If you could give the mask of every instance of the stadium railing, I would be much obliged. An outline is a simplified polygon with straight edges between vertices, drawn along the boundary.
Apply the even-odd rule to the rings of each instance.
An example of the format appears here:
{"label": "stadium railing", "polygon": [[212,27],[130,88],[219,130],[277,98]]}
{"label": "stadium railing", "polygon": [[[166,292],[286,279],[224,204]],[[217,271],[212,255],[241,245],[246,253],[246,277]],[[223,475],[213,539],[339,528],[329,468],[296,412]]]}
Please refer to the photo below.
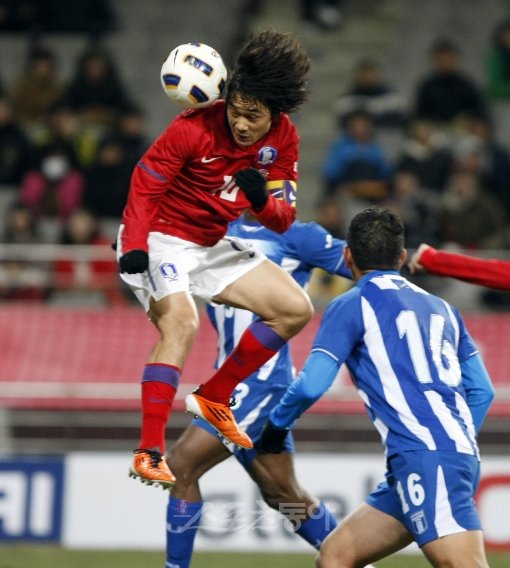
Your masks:
{"label": "stadium railing", "polygon": [[[42,245],[0,244],[0,339],[4,353],[0,361],[0,406],[21,408],[34,407],[138,409],[139,377],[147,354],[156,339],[156,332],[128,290],[121,285],[114,253],[108,245]],[[491,413],[498,415],[510,414],[510,379],[507,372],[510,360],[510,312],[486,311],[466,312],[465,319],[484,356],[486,364],[497,387],[496,402]],[[181,409],[184,396],[212,372],[216,351],[216,338],[203,310],[200,310],[201,323],[198,338],[184,369],[176,406]],[[360,413],[364,410],[346,372],[342,370],[337,380],[325,397],[314,406],[314,412]],[[309,350],[322,313],[320,308],[312,321],[292,342],[296,369],[300,368]],[[27,286],[43,287],[46,293],[36,301],[23,300],[23,294],[15,293]],[[314,297],[312,292],[312,299],[319,304],[326,299]],[[471,291],[477,287],[459,283]]]}

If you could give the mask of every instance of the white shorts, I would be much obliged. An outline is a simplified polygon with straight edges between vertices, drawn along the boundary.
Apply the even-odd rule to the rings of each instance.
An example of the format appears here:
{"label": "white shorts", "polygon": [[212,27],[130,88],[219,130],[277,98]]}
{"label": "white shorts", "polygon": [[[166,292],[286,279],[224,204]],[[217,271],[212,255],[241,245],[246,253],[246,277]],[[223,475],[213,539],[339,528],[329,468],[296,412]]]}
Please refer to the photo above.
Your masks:
{"label": "white shorts", "polygon": [[[149,270],[142,274],[131,274],[121,273],[121,278],[131,289],[148,313],[151,297],[157,302],[166,296],[179,292],[188,291],[208,302],[230,284],[254,268],[266,259],[265,255],[255,250],[243,241],[233,237],[225,237],[211,247],[207,247],[158,232],[150,232],[148,237],[149,259]],[[117,240],[117,260],[122,255],[121,238]],[[119,231],[119,237],[124,229],[122,224]]]}

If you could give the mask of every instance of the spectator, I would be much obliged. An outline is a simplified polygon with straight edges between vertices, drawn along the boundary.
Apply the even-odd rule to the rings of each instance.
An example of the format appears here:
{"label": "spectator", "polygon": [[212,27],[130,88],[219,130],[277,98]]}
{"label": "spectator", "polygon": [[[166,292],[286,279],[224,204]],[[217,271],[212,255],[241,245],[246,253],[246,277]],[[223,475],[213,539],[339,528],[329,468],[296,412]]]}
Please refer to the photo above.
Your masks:
{"label": "spectator", "polygon": [[2,243],[13,244],[29,244],[42,242],[38,229],[37,221],[33,215],[29,207],[16,200],[9,208],[6,215],[4,232],[2,238]]}
{"label": "spectator", "polygon": [[490,100],[510,100],[510,19],[505,19],[497,25],[494,31],[491,46],[487,57],[486,64],[487,93]]}
{"label": "spectator", "polygon": [[69,154],[66,146],[57,144],[48,147],[40,162],[38,167],[27,172],[22,181],[20,194],[22,202],[29,207],[36,218],[48,217],[63,220],[67,219],[71,213],[81,205],[85,182],[83,174],[77,169],[72,167],[72,158]]}
{"label": "spectator", "polygon": [[452,171],[453,161],[453,156],[448,139],[442,131],[431,121],[421,119],[412,121],[407,135],[402,146],[401,152],[396,161],[396,169],[415,172],[422,186],[439,192],[443,190]]}
{"label": "spectator", "polygon": [[373,59],[361,59],[356,65],[352,81],[346,92],[337,98],[334,105],[335,112],[340,122],[344,120],[346,116],[354,110],[361,109],[371,114],[377,127],[403,127],[407,117],[403,97],[385,81],[380,64]]}
{"label": "spectator", "polygon": [[78,60],[75,74],[69,85],[65,99],[72,109],[77,112],[85,124],[102,128],[107,127],[111,128],[120,113],[130,102],[127,94],[127,88],[119,78],[116,67],[112,58],[106,51],[98,48],[90,48],[85,51]]}
{"label": "spectator", "polygon": [[[322,198],[318,206],[316,216],[316,221],[324,227],[333,237],[344,240],[346,223],[342,200],[332,196]],[[333,297],[340,293],[340,288],[346,284],[339,282],[339,278],[330,274],[318,267],[313,273],[309,288],[306,289],[313,301],[318,305],[328,301]]]}
{"label": "spectator", "polygon": [[510,219],[510,155],[507,149],[496,141],[494,134],[494,129],[491,122],[486,117],[473,116],[464,122],[464,130],[455,148],[457,165],[462,168],[471,170],[478,175],[484,188],[498,199],[504,207],[507,218]]}
{"label": "spectator", "polygon": [[39,0],[24,0],[20,1],[6,0],[0,0],[0,31],[12,32],[27,31],[37,31],[41,28],[42,4]]}
{"label": "spectator", "polygon": [[71,156],[73,165],[83,169],[89,166],[95,158],[99,142],[96,136],[86,129],[82,128],[77,113],[68,105],[64,103],[57,103],[49,112],[47,126],[43,133],[38,138],[38,149],[40,153],[44,153],[47,148],[56,144],[64,145]]}
{"label": "spectator", "polygon": [[[298,0],[298,16],[300,20],[320,30],[327,31],[333,30],[339,27],[343,20],[342,6],[345,0]],[[250,2],[246,2],[245,11],[246,16],[250,18],[259,16],[263,10],[267,0],[250,0]]]}
{"label": "spectator", "polygon": [[137,105],[131,105],[121,113],[117,129],[117,133],[125,154],[126,160],[134,167],[140,158],[145,152],[150,144],[145,132],[145,120],[143,111]]}
{"label": "spectator", "polygon": [[336,238],[344,238],[344,234],[343,229],[345,222],[342,209],[338,199],[333,196],[329,196],[322,199],[319,204],[316,217],[317,221],[321,225]]}
{"label": "spectator", "polygon": [[321,218],[325,215],[338,218],[342,224],[336,231],[331,225],[327,227],[335,234],[344,234],[346,229],[344,221],[366,207],[368,203],[377,203],[387,197],[392,171],[390,164],[383,151],[382,144],[376,139],[374,122],[370,114],[362,110],[357,110],[348,115],[343,122],[344,131],[331,145],[323,169],[323,193]]}
{"label": "spectator", "polygon": [[45,0],[44,19],[44,27],[47,31],[72,33],[81,32],[88,34],[91,39],[96,40],[103,36],[103,35],[116,29],[116,16],[111,4],[110,0],[74,0],[70,3],[69,0]]}
{"label": "spectator", "polygon": [[[39,262],[32,262],[20,260],[19,255],[5,258],[0,264],[0,300],[5,301],[21,300],[25,301],[30,300],[42,301],[47,298],[49,286],[49,273],[46,264]],[[41,243],[41,239],[38,229],[37,221],[28,207],[19,202],[15,202],[9,209],[6,216],[5,227],[2,237],[2,242],[6,244],[21,244],[28,245]]]}
{"label": "spectator", "polygon": [[342,21],[343,17],[341,9],[342,0],[300,0],[300,14],[302,20],[315,26],[322,30],[328,31],[333,30],[339,27]]}
{"label": "spectator", "polygon": [[52,51],[40,45],[35,45],[30,48],[27,60],[23,69],[15,81],[10,93],[11,99],[15,108],[17,117],[21,124],[31,132],[40,127],[47,118],[49,110],[63,95],[65,88],[64,82],[59,76],[55,54]]}
{"label": "spectator", "polygon": [[486,114],[486,105],[481,91],[477,84],[460,70],[460,51],[454,43],[445,39],[439,39],[433,45],[431,51],[432,69],[417,86],[416,93],[416,104],[415,113],[417,117],[427,119],[446,127],[451,126],[455,120],[467,113],[482,115]]}
{"label": "spectator", "polygon": [[419,177],[412,171],[401,169],[396,172],[393,179],[393,190],[385,205],[397,213],[403,221],[406,246],[410,248],[415,248],[425,240],[432,243],[438,243],[438,216],[440,209],[440,198],[436,193],[421,185]]}
{"label": "spectator", "polygon": [[0,185],[18,185],[21,181],[22,177],[31,165],[32,153],[33,148],[30,141],[21,127],[16,123],[13,106],[9,100],[5,97],[0,96]]}
{"label": "spectator", "polygon": [[[61,295],[67,291],[73,293],[80,292],[95,293],[102,297],[103,301],[110,303],[121,304],[126,303],[125,298],[118,284],[118,267],[112,251],[112,260],[92,259],[88,256],[82,258],[78,255],[73,255],[72,260],[69,256],[56,261],[54,267],[54,285],[56,290]],[[98,219],[90,212],[81,208],[74,211],[65,222],[59,244],[66,245],[77,245],[108,246],[108,251],[111,241],[100,233]]]}
{"label": "spectator", "polygon": [[364,199],[380,199],[386,195],[391,174],[391,167],[386,159],[382,148],[378,143],[375,136],[375,124],[370,114],[362,110],[356,110],[348,115],[344,120],[344,133],[335,140],[330,147],[326,161],[323,168],[324,188],[324,195],[333,195],[340,190],[354,197]]}
{"label": "spectator", "polygon": [[86,33],[93,39],[97,39],[107,32],[113,31],[116,27],[116,17],[109,0],[62,0],[0,0],[0,31],[15,32],[27,32],[40,33],[46,31],[72,33],[81,32]]}
{"label": "spectator", "polygon": [[443,196],[440,224],[440,235],[442,243],[454,243],[466,249],[487,248],[500,248],[506,246],[506,220],[503,207],[493,196],[483,190],[478,176],[473,172],[466,170],[460,170],[453,173]]}
{"label": "spectator", "polygon": [[128,160],[123,146],[119,138],[107,138],[101,144],[95,161],[86,173],[86,187],[84,195],[84,205],[100,218],[115,218],[119,220],[126,202],[133,166],[132,161]]}

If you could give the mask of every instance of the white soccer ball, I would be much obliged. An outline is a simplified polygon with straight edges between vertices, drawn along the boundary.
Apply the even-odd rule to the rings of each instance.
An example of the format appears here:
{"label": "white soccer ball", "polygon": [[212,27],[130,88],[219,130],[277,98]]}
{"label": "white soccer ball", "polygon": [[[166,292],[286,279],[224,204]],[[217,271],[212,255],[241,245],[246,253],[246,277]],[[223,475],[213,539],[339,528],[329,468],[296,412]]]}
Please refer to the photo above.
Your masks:
{"label": "white soccer ball", "polygon": [[227,78],[227,70],[219,53],[209,46],[201,43],[186,43],[172,50],[162,66],[160,75],[162,87],[169,98],[181,106],[187,108],[200,108],[210,105],[222,94]]}

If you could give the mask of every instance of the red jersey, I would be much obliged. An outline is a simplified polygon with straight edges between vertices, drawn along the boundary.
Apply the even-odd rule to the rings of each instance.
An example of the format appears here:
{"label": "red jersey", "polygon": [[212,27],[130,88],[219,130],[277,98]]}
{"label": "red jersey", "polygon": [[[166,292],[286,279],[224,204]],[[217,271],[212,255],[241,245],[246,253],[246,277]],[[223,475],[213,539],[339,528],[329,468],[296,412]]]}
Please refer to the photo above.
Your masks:
{"label": "red jersey", "polygon": [[151,230],[174,236],[205,246],[212,246],[225,235],[229,222],[239,217],[243,210],[251,206],[233,179],[234,174],[243,169],[254,167],[265,175],[270,189],[280,179],[278,196],[269,189],[269,201],[256,215],[262,224],[277,232],[283,232],[289,228],[296,216],[294,204],[299,140],[296,128],[285,114],[274,120],[268,133],[252,146],[239,147],[231,135],[227,121],[225,103],[222,99],[206,109],[187,110],[178,115],[147,151],[134,169],[127,201],[122,221],[125,226],[122,236],[122,251],[127,252],[134,249],[147,250],[147,237]]}
{"label": "red jersey", "polygon": [[421,254],[419,262],[431,273],[437,275],[454,277],[464,281],[497,289],[504,290],[510,290],[510,262],[501,260],[476,258],[460,254],[452,253],[444,251],[438,251],[431,246]]}

